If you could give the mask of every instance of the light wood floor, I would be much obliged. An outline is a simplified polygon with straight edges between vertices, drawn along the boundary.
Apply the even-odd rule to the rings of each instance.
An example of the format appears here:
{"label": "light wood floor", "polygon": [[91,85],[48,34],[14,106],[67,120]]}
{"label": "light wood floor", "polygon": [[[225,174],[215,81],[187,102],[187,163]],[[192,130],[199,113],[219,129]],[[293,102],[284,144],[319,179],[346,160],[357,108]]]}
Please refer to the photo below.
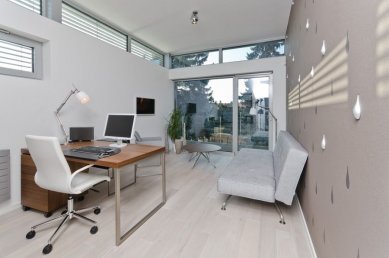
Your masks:
{"label": "light wood floor", "polygon": [[[226,211],[220,209],[225,196],[216,191],[216,176],[224,170],[233,154],[220,152],[211,156],[217,167],[216,170],[203,159],[193,170],[187,154],[167,154],[167,204],[119,247],[115,246],[114,198],[106,196],[106,186],[100,185],[100,193],[89,192],[85,201],[77,203],[76,206],[86,206],[99,202],[102,208],[101,214],[97,215],[91,213],[86,216],[99,221],[99,231],[95,236],[89,233],[89,226],[77,220],[73,220],[58,237],[54,243],[54,248],[48,257],[89,257],[184,258],[198,257],[203,258],[253,257],[268,258],[299,258],[312,257],[308,239],[296,200],[292,207],[280,206],[286,218],[286,225],[281,225],[276,210],[272,204],[235,197],[231,198]],[[45,220],[41,213],[33,211],[24,212],[19,209],[0,217],[0,257],[42,257],[41,251],[55,227],[39,230],[34,239],[28,240],[24,237],[31,226]],[[140,217],[139,211],[144,212],[159,200],[160,189],[160,177],[156,176],[138,178],[136,184],[122,191],[123,210],[122,208],[123,223],[131,223],[135,217]],[[158,167],[140,169],[139,175],[160,171]]]}

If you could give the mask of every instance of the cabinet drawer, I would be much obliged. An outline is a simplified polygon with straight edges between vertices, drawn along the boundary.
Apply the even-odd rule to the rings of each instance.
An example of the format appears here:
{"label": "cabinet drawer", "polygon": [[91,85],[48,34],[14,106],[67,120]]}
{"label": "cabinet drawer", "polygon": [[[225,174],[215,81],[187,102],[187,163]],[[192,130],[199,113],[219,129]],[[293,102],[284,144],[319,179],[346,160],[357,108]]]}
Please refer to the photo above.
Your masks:
{"label": "cabinet drawer", "polygon": [[11,174],[9,172],[9,168],[3,168],[5,169],[0,169],[0,177],[3,176]]}
{"label": "cabinet drawer", "polygon": [[6,163],[8,163],[10,159],[10,156],[0,156],[0,163],[8,162]]}
{"label": "cabinet drawer", "polygon": [[2,182],[0,180],[0,190],[2,190],[7,188],[9,191],[9,180],[7,179],[6,181]]}
{"label": "cabinet drawer", "polygon": [[7,175],[0,175],[0,183],[3,182],[9,182],[9,178],[10,180],[9,175],[10,174],[5,174]]}
{"label": "cabinet drawer", "polygon": [[3,188],[5,189],[0,189],[0,201],[8,200],[10,197],[10,188]]}
{"label": "cabinet drawer", "polygon": [[10,150],[6,150],[2,149],[4,150],[0,150],[0,160],[1,162],[1,157],[9,157],[10,155]]}
{"label": "cabinet drawer", "polygon": [[0,162],[0,170],[9,169],[10,165],[9,162]]}

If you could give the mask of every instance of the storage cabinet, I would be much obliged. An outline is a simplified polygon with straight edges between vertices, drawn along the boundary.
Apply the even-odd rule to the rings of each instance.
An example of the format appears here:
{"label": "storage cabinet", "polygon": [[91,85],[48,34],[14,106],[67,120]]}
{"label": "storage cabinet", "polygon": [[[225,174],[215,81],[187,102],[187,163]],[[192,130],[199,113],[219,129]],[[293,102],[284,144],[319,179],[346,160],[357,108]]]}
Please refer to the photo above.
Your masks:
{"label": "storage cabinet", "polygon": [[[34,163],[31,157],[28,153],[28,150],[23,149],[21,156],[21,201],[24,211],[30,208],[44,212],[46,217],[51,216],[52,212],[62,207],[65,207],[67,202],[67,195],[62,193],[55,192],[40,188],[34,181],[34,177],[36,172],[36,168]],[[72,172],[85,165],[72,162],[68,162]]]}
{"label": "storage cabinet", "polygon": [[10,199],[10,151],[8,150],[0,150],[0,202],[6,201],[6,200]]}

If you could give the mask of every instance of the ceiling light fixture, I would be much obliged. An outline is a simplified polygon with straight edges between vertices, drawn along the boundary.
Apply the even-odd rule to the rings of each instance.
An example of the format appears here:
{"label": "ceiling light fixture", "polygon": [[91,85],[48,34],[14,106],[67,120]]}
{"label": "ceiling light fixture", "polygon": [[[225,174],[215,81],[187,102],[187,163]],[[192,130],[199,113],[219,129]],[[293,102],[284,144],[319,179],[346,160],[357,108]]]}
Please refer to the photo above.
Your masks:
{"label": "ceiling light fixture", "polygon": [[193,25],[197,24],[199,20],[198,15],[198,11],[193,11],[191,18],[191,22]]}

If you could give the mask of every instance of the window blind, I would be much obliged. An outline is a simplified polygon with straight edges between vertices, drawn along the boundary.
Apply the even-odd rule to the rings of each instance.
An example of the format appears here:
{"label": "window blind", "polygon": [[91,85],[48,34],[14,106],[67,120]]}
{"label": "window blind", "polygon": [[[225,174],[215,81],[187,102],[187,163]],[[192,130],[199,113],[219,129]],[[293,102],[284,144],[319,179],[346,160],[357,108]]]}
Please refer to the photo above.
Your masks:
{"label": "window blind", "polygon": [[131,40],[131,53],[136,55],[147,60],[157,64],[163,66],[164,58],[163,54],[160,53],[154,50],[135,40]]}
{"label": "window blind", "polygon": [[10,1],[21,6],[26,8],[36,13],[41,14],[41,0],[8,0]]}
{"label": "window blind", "polygon": [[124,50],[127,50],[127,36],[90,16],[63,2],[62,7],[62,22],[63,24],[73,28],[91,36]]}
{"label": "window blind", "polygon": [[34,48],[32,47],[26,46],[8,41],[0,39],[0,68],[4,68],[18,71],[31,72],[31,74],[34,70],[33,62],[34,56]]}

